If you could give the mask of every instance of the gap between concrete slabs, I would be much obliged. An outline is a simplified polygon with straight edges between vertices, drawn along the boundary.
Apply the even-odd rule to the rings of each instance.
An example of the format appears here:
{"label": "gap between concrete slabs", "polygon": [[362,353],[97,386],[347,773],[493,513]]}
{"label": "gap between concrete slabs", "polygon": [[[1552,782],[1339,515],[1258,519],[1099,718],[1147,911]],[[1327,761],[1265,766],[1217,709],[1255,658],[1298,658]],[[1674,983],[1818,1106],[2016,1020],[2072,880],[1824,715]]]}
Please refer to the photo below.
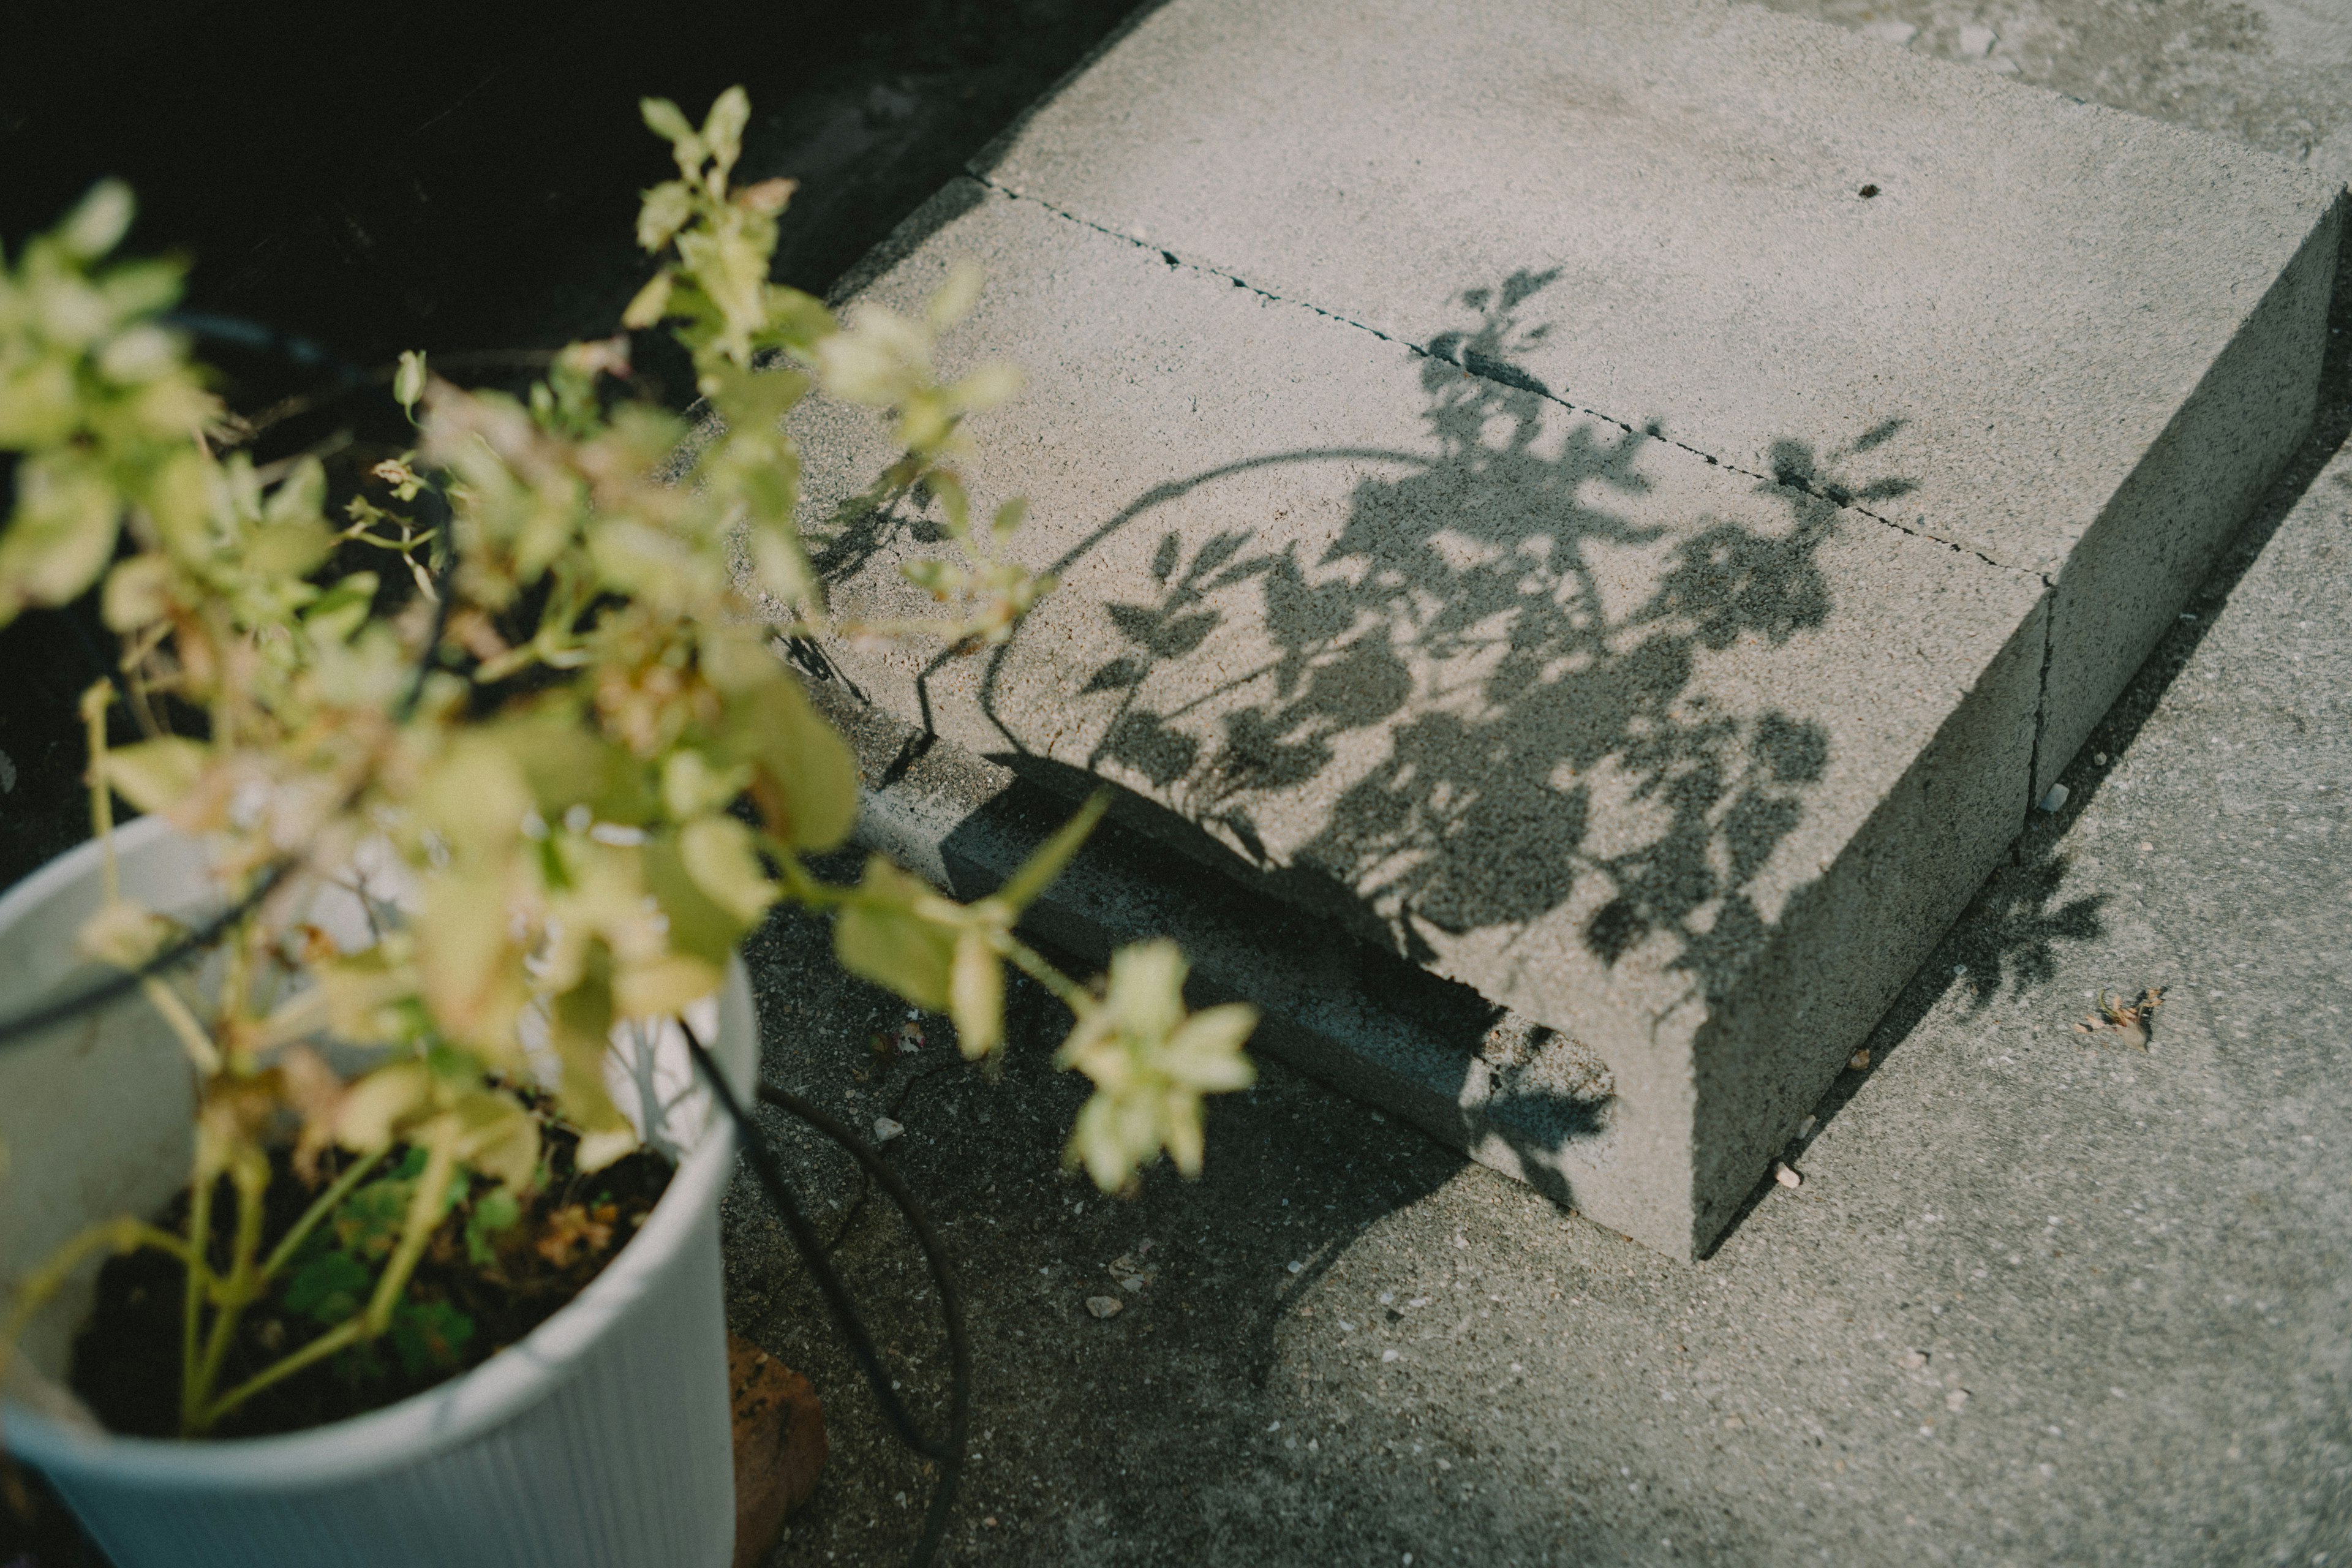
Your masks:
{"label": "gap between concrete slabs", "polygon": [[[921,297],[954,255],[977,249],[998,278],[962,342],[1020,347],[1037,381],[986,433],[978,489],[1032,496],[1031,550],[1065,552],[1066,584],[992,667],[839,648],[839,664],[885,706],[1069,794],[1097,772],[1160,804],[1135,820],[1330,921],[1453,974],[1604,1055],[1617,1087],[1614,1135],[1568,1196],[1587,1213],[1673,1252],[1705,1245],[1912,967],[2014,834],[2040,659],[2039,582],[1721,466],[1294,305],[1264,299],[1034,206],[948,190],[866,277],[867,295],[901,306]],[[1216,735],[1288,715],[1219,689],[1250,639],[1300,635],[1299,614],[1340,617],[1293,649],[1330,753],[1289,780],[1239,784]],[[893,562],[919,546],[896,519],[835,548],[845,613],[902,614]],[[813,411],[803,430],[814,507],[884,454],[879,429],[837,411]],[[1517,625],[1488,638],[1558,666],[1530,687],[1464,640],[1475,629],[1404,603],[1415,594]],[[1367,858],[1354,834],[1367,805],[1421,816]],[[1502,358],[1512,335],[1499,302],[1464,350]],[[1189,734],[1133,728],[1144,706],[1214,721]],[[1359,593],[1381,572],[1412,574],[1411,594]],[[1873,700],[1833,713],[1799,710],[1874,686]],[[1446,816],[1445,795],[1476,799],[1467,834]],[[1445,1092],[1464,1092],[1466,1057],[1456,1047]],[[1582,853],[1590,876],[1556,875]]]}

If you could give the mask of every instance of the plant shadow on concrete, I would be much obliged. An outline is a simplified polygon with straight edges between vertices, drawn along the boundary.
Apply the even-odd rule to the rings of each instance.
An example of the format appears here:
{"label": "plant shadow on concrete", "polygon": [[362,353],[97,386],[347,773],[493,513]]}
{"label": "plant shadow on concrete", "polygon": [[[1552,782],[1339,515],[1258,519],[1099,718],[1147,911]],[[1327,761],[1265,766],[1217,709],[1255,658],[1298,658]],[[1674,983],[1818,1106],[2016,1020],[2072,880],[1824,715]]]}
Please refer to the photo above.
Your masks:
{"label": "plant shadow on concrete", "polygon": [[[1827,622],[1833,605],[1818,552],[1839,529],[1869,525],[1840,506],[1901,493],[1903,479],[1847,489],[1839,465],[1894,433],[1886,425],[1834,453],[1783,440],[1756,484],[1781,518],[1702,517],[1671,527],[1622,504],[1647,494],[1650,433],[1574,411],[1516,363],[1548,331],[1532,308],[1555,275],[1525,271],[1455,297],[1469,318],[1432,337],[1418,368],[1430,442],[1414,451],[1318,448],[1271,454],[1155,487],[1108,520],[1053,568],[1064,574],[1116,536],[1159,527],[1145,580],[1103,606],[1118,648],[1085,673],[1079,698],[1111,705],[1081,766],[1044,757],[1036,720],[995,700],[1007,651],[992,655],[981,698],[1005,742],[995,758],[1050,794],[1084,790],[1104,771],[1148,784],[1164,805],[1127,793],[1114,816],[1268,897],[1269,920],[1302,905],[1359,940],[1385,995],[1412,991],[1428,1030],[1458,1046],[1465,1083],[1482,1055],[1517,1100],[1512,1118],[1537,1142],[1595,1135],[1608,1121],[1608,1072],[1586,1048],[1541,1029],[1497,1041],[1505,1011],[1472,991],[1417,973],[1434,954],[1432,935],[1524,929],[1573,904],[1585,949],[1610,966],[1659,937],[1701,994],[1720,998],[1770,931],[1748,888],[1797,823],[1831,759],[1827,727],[1780,705],[1735,713],[1702,689],[1701,661],[1745,642],[1779,646]],[[1281,525],[1189,535],[1163,521],[1188,495],[1293,467],[1339,463],[1359,469],[1344,518],[1318,548]],[[1301,789],[1369,748],[1380,757],[1314,800],[1320,824],[1278,864],[1258,827],[1266,809],[1297,811]],[[919,520],[891,516],[840,536],[854,565]]]}

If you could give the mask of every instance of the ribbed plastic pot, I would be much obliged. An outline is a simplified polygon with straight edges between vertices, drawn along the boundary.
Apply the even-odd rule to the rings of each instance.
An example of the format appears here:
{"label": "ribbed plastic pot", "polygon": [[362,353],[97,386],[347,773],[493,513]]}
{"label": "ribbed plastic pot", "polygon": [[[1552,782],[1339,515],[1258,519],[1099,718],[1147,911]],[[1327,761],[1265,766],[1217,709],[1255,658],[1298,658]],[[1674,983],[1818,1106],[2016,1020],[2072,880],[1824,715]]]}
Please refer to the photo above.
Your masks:
{"label": "ribbed plastic pot", "polygon": [[[119,1568],[717,1568],[732,1558],[733,1485],[717,1204],[733,1166],[734,1131],[696,1085],[675,1027],[667,1039],[635,1038],[635,1058],[613,1076],[625,1107],[652,1106],[655,1131],[686,1152],[671,1184],[639,1232],[586,1289],[527,1337],[467,1374],[394,1405],[324,1427],[274,1437],[190,1442],[119,1436],[98,1430],[56,1398],[97,1266],[44,1313],[10,1376],[0,1434],[12,1454],[44,1472]],[[0,1179],[0,1272],[13,1284],[59,1242],[96,1218],[157,1212],[185,1179],[193,1082],[184,1054],[135,998],[0,1055],[0,1132],[9,1158]],[[46,995],[78,971],[74,934],[101,898],[99,845],[71,851],[0,898],[0,973],[12,1002]],[[211,900],[202,847],[149,817],[116,835],[124,892],[163,910],[200,913]],[[733,963],[718,1004],[714,1052],[740,1092],[748,1093],[757,1056],[756,1027],[744,973]]]}

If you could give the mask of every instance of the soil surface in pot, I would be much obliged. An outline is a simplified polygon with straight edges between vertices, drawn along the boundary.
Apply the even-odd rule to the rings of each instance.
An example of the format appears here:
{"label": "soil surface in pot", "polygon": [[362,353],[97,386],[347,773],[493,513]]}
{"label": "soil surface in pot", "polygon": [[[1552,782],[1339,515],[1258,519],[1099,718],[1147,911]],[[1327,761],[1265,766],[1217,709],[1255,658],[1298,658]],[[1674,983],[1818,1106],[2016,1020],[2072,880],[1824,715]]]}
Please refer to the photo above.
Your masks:
{"label": "soil surface in pot", "polygon": [[[478,1178],[437,1228],[383,1337],[343,1351],[269,1386],[223,1417],[206,1436],[274,1435],[324,1425],[393,1404],[471,1369],[523,1337],[576,1296],[635,1235],[672,1178],[671,1163],[645,1149],[590,1174],[575,1169],[576,1136],[551,1126],[546,1142],[546,1179],[518,1201]],[[215,1393],[231,1390],[363,1308],[401,1226],[423,1152],[396,1147],[306,1239],[239,1321]],[[144,1250],[110,1259],[100,1272],[94,1308],[76,1341],[70,1385],[110,1430],[131,1436],[180,1436],[184,1268],[163,1252]],[[260,1256],[266,1258],[352,1155],[325,1156],[307,1180],[286,1150],[275,1152]],[[225,1177],[212,1200],[214,1267],[226,1269],[235,1197]],[[190,1200],[185,1189],[155,1221],[173,1234],[186,1235]]]}

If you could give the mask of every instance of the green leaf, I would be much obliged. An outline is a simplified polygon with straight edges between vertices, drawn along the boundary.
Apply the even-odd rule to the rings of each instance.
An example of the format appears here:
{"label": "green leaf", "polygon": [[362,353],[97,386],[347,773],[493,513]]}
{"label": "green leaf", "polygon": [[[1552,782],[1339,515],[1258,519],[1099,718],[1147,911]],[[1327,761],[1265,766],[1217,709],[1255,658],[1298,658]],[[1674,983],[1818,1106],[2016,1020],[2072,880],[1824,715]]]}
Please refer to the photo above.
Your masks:
{"label": "green leaf", "polygon": [[509,1187],[502,1185],[487,1193],[474,1204],[465,1228],[465,1242],[469,1258],[478,1268],[488,1268],[496,1263],[496,1255],[489,1237],[512,1226],[520,1219],[520,1206]]}
{"label": "green leaf", "polygon": [[453,1370],[463,1363],[465,1349],[475,1332],[474,1320],[446,1301],[417,1301],[410,1299],[394,1310],[387,1335],[408,1377],[418,1378],[431,1372]]}
{"label": "green leaf", "polygon": [[284,1310],[307,1317],[323,1328],[332,1328],[357,1315],[373,1285],[372,1270],[347,1251],[331,1248],[317,1252],[289,1276],[281,1300]]}

